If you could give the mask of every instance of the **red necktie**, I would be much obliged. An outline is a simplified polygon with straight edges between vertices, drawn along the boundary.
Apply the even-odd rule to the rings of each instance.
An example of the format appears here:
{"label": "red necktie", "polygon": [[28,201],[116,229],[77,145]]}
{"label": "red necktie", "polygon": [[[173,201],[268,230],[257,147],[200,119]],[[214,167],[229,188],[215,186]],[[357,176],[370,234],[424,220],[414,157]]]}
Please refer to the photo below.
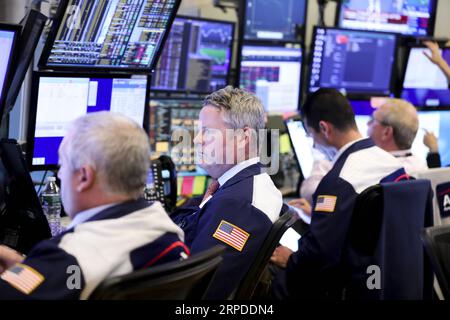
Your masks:
{"label": "red necktie", "polygon": [[209,196],[211,196],[216,192],[219,187],[220,186],[218,181],[217,180],[213,180],[208,187],[206,191],[202,200],[202,202],[206,200]]}

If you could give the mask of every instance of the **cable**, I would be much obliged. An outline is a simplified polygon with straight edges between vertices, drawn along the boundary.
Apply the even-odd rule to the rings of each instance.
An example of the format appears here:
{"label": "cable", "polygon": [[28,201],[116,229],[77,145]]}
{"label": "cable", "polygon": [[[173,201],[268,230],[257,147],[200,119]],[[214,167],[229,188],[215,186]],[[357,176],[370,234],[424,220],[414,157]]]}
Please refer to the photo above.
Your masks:
{"label": "cable", "polygon": [[42,179],[40,183],[39,188],[37,192],[38,196],[39,196],[42,186],[44,183],[45,178],[48,172],[48,170],[46,170]]}

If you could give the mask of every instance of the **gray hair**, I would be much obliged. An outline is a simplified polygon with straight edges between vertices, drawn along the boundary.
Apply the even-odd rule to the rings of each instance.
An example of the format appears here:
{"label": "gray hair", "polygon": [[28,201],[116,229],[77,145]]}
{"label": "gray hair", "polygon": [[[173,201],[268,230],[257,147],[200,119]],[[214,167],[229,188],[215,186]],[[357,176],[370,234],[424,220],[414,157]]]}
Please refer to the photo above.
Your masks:
{"label": "gray hair", "polygon": [[233,129],[242,129],[246,127],[256,130],[263,129],[265,125],[264,109],[261,100],[253,94],[244,90],[230,86],[216,91],[207,96],[203,102],[203,106],[211,105],[225,111],[223,114],[225,123],[229,125]]}
{"label": "gray hair", "polygon": [[393,127],[393,134],[394,140],[399,149],[403,150],[410,149],[417,133],[419,126],[417,111],[413,105],[406,101],[401,99],[388,99],[381,107],[389,109],[384,113],[382,113],[382,120],[383,124]]}
{"label": "gray hair", "polygon": [[92,166],[102,181],[105,193],[122,194],[138,198],[145,184],[150,164],[150,149],[148,136],[142,128],[134,121],[120,114],[107,112],[96,112],[81,117],[72,122],[68,131],[70,135],[65,150],[71,169],[78,169],[83,165],[88,164]]}

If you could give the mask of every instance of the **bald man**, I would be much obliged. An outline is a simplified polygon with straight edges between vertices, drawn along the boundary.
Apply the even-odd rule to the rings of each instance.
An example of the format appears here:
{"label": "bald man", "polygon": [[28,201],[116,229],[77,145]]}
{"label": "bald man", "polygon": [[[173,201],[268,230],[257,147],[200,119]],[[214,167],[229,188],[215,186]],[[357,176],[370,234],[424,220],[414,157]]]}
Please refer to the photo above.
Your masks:
{"label": "bald man", "polygon": [[400,160],[408,174],[414,176],[414,173],[428,169],[424,159],[421,159],[412,154],[411,150],[412,144],[416,136],[419,126],[419,122],[417,112],[413,105],[404,100],[398,99],[388,99],[386,102],[373,112],[371,119],[368,123],[368,135],[374,141],[376,145],[388,152]]}

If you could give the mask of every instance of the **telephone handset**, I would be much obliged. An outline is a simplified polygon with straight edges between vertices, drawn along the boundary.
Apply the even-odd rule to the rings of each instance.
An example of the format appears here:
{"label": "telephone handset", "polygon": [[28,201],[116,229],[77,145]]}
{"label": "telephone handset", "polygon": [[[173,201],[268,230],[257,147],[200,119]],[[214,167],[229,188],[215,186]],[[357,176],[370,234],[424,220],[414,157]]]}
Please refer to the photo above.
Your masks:
{"label": "telephone handset", "polygon": [[168,213],[172,212],[175,209],[177,197],[177,174],[175,166],[172,160],[169,156],[163,155],[156,159],[151,161],[151,164],[144,193],[144,198],[148,201],[160,201]]}

